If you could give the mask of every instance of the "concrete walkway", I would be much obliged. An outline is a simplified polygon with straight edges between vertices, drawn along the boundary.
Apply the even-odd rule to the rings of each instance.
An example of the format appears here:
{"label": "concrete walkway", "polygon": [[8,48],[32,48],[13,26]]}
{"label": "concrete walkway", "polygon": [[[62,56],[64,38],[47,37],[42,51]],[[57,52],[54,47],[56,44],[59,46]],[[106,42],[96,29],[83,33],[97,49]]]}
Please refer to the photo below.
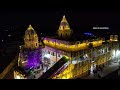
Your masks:
{"label": "concrete walkway", "polygon": [[[119,64],[120,63],[116,62],[111,61],[110,64],[105,66],[102,71],[97,71],[98,75],[95,75],[92,71],[89,76],[84,77],[81,79],[99,79],[106,76],[107,75],[113,72],[114,71],[115,71],[119,68]],[[100,77],[98,77],[99,74]]]}

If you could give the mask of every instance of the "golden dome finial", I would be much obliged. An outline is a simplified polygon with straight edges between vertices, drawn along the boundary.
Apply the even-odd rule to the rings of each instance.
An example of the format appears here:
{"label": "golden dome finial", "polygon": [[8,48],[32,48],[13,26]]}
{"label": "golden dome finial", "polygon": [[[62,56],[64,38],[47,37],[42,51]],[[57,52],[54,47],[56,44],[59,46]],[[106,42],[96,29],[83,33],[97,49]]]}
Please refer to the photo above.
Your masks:
{"label": "golden dome finial", "polygon": [[63,15],[63,18],[65,18],[65,15]]}
{"label": "golden dome finial", "polygon": [[31,24],[30,24],[27,30],[34,30]]}
{"label": "golden dome finial", "polygon": [[64,14],[61,22],[67,22],[65,15]]}

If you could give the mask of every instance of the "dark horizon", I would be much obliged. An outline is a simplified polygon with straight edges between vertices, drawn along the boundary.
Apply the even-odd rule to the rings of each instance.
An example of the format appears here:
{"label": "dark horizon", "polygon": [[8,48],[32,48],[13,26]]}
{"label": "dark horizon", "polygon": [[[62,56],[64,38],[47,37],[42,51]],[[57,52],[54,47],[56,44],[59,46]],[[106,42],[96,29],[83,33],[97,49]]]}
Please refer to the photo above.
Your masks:
{"label": "dark horizon", "polygon": [[[98,12],[92,11],[71,11],[73,10],[65,11],[64,10],[58,11],[60,10],[56,11],[53,10],[49,11],[42,11],[44,10],[38,11],[24,11],[26,10],[21,11],[17,11],[11,10],[13,11],[1,11],[0,14],[0,32],[1,36],[0,37],[1,39],[5,39],[9,38],[7,35],[11,34],[13,38],[11,39],[19,40],[23,41],[24,34],[29,24],[31,24],[36,31],[39,37],[40,36],[42,32],[43,33],[47,35],[50,35],[57,32],[58,29],[63,15],[65,15],[67,20],[70,25],[71,29],[73,29],[73,32],[77,32],[81,34],[82,34],[85,32],[91,32],[96,34],[97,35],[101,35],[102,37],[107,36],[107,39],[111,33],[115,34],[119,34],[120,24],[120,12],[118,12],[106,11],[108,12],[100,11],[101,12],[97,11]],[[101,27],[109,27],[109,30],[104,30],[98,29],[100,30],[93,30],[92,28],[96,26]],[[9,31],[4,31],[7,30]]]}
{"label": "dark horizon", "polygon": [[[34,26],[40,26],[38,27],[42,30],[40,31],[45,31],[42,29],[49,29],[47,28],[54,30],[58,29],[59,25],[63,15],[66,15],[66,17],[69,23],[71,28],[74,30],[77,28],[81,30],[79,31],[83,31],[86,29],[87,30],[91,30],[92,28],[93,27],[99,25],[97,26],[107,27],[105,26],[110,27],[110,31],[115,31],[119,30],[120,20],[120,12],[77,12],[73,11],[63,12],[33,12],[27,11],[29,12],[1,12],[0,19],[0,28],[4,28],[4,26],[9,25],[15,26],[18,25],[22,25],[29,26],[27,25],[32,24]],[[84,30],[82,30],[83,28]]]}

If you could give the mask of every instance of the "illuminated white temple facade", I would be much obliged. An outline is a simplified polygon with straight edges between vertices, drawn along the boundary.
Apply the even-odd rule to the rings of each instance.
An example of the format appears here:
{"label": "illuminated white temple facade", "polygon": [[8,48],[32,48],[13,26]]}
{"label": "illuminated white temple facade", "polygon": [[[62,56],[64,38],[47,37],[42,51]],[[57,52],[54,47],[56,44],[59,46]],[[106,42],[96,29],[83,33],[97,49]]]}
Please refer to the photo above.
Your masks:
{"label": "illuminated white temple facade", "polygon": [[[98,66],[104,64],[109,61],[112,57],[112,55],[111,48],[109,44],[103,44],[104,41],[101,39],[96,38],[96,39],[89,41],[88,40],[82,41],[71,41],[72,35],[74,33],[66,19],[65,15],[64,15],[60,23],[60,25],[57,32],[58,36],[57,34],[58,37],[42,37],[43,43],[44,43],[44,47],[42,47],[41,48],[40,43],[38,40],[38,36],[34,29],[33,29],[31,25],[30,24],[27,30],[26,29],[24,41],[25,43],[24,45],[20,47],[20,51],[18,61],[18,66],[24,69],[25,71],[22,75],[19,71],[15,70],[14,72],[15,78],[20,78],[20,75],[23,80],[23,78],[30,79],[36,79],[38,78],[48,70],[64,56],[67,56],[69,59],[69,64],[62,72],[52,78],[55,79],[69,79],[73,78],[80,77],[87,75],[91,72],[92,65]],[[116,38],[118,37],[116,36],[115,36]]]}

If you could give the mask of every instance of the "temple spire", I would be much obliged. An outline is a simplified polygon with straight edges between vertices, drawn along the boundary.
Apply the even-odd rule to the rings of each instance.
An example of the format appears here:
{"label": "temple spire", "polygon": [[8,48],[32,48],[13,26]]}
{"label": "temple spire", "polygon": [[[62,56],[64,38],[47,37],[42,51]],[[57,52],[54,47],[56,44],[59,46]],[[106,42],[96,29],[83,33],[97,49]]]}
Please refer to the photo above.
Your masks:
{"label": "temple spire", "polygon": [[59,29],[60,30],[70,30],[70,28],[69,23],[68,23],[66,18],[64,14],[60,24]]}
{"label": "temple spire", "polygon": [[30,24],[29,26],[25,32],[24,43],[25,43],[24,47],[27,48],[34,49],[39,47],[38,36],[36,32]]}
{"label": "temple spire", "polygon": [[65,16],[64,14],[61,22],[67,22],[68,23]]}
{"label": "temple spire", "polygon": [[34,29],[31,25],[31,23],[27,29],[28,30],[34,30]]}
{"label": "temple spire", "polygon": [[57,32],[60,38],[65,39],[66,40],[70,38],[72,34],[72,30],[69,25],[69,23],[68,23],[66,18],[64,14],[63,17],[60,23],[60,24],[59,28]]}

